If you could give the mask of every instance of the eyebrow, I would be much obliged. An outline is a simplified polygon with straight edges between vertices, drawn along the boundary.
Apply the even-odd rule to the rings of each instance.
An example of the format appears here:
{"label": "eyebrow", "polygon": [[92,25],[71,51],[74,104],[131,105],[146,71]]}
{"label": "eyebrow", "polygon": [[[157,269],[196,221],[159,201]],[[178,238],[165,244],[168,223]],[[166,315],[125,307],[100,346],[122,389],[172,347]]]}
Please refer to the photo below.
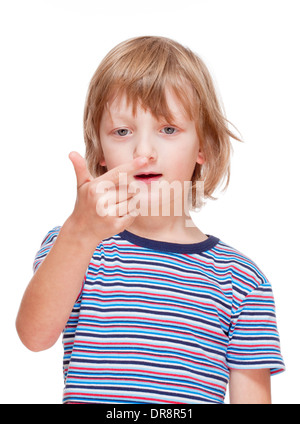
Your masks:
{"label": "eyebrow", "polygon": [[117,110],[112,113],[111,108],[107,107],[109,108],[106,109],[111,120],[113,120],[113,117],[117,119],[127,119],[132,117],[132,114],[129,110],[128,113],[121,112],[117,111]]}
{"label": "eyebrow", "polygon": [[106,107],[106,111],[108,115],[108,119],[107,119],[104,121],[111,123],[109,124],[115,125],[115,124],[114,120],[128,120],[128,115],[125,115],[122,113],[117,112],[117,111],[113,113],[112,114],[111,109],[110,107]]}
{"label": "eyebrow", "polygon": [[129,123],[131,122],[133,118],[129,116],[129,117],[125,115],[120,115],[116,116],[113,116],[115,117],[110,116],[108,121],[107,121],[109,125],[116,126],[120,126],[118,125],[126,124],[128,121]]}

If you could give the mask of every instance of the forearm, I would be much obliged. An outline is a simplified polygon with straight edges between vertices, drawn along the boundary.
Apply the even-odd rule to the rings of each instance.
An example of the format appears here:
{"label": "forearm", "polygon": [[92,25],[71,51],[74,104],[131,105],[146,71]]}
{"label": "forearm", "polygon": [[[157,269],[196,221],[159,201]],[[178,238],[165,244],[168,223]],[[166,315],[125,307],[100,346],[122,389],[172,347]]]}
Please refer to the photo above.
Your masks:
{"label": "forearm", "polygon": [[85,273],[93,253],[97,245],[96,241],[82,237],[75,227],[74,223],[69,218],[62,227],[54,244],[47,256],[34,275],[29,284],[25,292],[21,303],[16,322],[16,327],[20,338],[26,347],[34,351],[44,350],[50,347],[55,343],[62,331],[68,319],[81,288]]}

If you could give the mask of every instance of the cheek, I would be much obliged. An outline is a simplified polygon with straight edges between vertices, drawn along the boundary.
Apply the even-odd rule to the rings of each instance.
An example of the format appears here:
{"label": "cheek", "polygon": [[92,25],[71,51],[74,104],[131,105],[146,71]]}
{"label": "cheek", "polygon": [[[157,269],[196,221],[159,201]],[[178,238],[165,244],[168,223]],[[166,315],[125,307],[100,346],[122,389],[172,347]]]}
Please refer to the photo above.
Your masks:
{"label": "cheek", "polygon": [[172,156],[177,159],[175,159],[176,163],[180,163],[181,165],[186,164],[187,166],[190,164],[195,164],[198,158],[199,146],[197,142],[193,143],[185,143],[181,145],[176,148],[176,152],[174,152]]}
{"label": "cheek", "polygon": [[105,146],[102,146],[104,158],[100,161],[101,166],[106,166],[108,170],[112,169],[125,163],[130,161],[130,159],[126,153],[127,152],[122,152],[122,149],[115,150],[117,149],[113,146],[109,147],[104,145]]}
{"label": "cheek", "polygon": [[169,156],[170,163],[172,163],[172,168],[174,175],[180,173],[181,177],[186,181],[190,180],[193,173],[196,165],[198,161],[199,148],[197,144],[189,144],[187,143],[184,147],[180,147],[176,152]]}

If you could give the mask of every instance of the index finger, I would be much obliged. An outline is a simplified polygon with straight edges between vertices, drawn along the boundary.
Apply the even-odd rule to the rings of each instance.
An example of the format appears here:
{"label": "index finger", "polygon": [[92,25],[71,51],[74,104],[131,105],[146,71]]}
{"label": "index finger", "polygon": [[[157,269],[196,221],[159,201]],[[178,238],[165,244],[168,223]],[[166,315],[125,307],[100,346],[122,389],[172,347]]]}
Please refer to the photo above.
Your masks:
{"label": "index finger", "polygon": [[143,166],[148,162],[148,158],[146,157],[138,157],[131,161],[118,166],[108,171],[104,174],[97,178],[102,180],[105,176],[105,180],[109,180],[117,184],[119,180],[120,173],[127,173],[127,175],[134,175],[137,170]]}

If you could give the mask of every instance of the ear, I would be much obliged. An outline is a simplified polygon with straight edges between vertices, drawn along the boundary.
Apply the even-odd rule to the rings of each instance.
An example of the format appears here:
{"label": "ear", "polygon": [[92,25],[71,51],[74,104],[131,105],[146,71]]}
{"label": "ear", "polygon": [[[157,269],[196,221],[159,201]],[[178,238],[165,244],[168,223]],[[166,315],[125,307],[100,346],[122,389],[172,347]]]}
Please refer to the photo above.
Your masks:
{"label": "ear", "polygon": [[101,166],[106,166],[106,162],[104,158],[102,159],[101,159],[99,163],[100,163]]}
{"label": "ear", "polygon": [[197,157],[196,162],[201,165],[205,163],[205,158],[203,153],[199,150]]}

